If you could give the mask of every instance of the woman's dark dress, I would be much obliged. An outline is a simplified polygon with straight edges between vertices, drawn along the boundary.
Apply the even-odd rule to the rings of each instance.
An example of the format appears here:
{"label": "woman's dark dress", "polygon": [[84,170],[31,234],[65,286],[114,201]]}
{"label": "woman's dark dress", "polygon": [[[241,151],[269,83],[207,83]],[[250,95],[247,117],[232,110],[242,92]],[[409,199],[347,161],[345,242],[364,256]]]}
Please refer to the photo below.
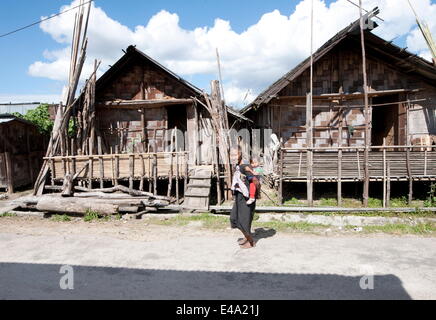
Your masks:
{"label": "woman's dark dress", "polygon": [[[235,199],[232,210],[230,216],[230,222],[232,228],[237,228],[246,234],[251,234],[251,227],[254,215],[255,208],[256,202],[252,203],[251,205],[247,205],[246,201],[249,199],[244,197],[239,191],[235,191]],[[249,187],[248,181],[246,181],[247,187]]]}

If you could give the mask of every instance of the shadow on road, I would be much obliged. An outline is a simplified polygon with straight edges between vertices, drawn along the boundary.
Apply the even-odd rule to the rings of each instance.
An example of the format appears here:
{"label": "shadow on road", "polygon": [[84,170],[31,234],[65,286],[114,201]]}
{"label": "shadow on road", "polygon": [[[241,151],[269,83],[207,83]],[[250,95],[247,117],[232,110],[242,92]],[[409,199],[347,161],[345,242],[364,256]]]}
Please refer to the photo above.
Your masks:
{"label": "shadow on road", "polygon": [[272,237],[277,233],[275,229],[272,229],[256,228],[253,237],[257,243],[259,240]]}
{"label": "shadow on road", "polygon": [[43,264],[0,263],[0,299],[188,299],[239,299],[243,300],[254,299],[411,299],[402,285],[400,279],[393,275],[374,275],[374,290],[361,290],[360,285],[361,276],[345,276],[330,274],[291,274],[235,272],[184,271],[99,267],[73,266],[74,290],[60,290],[60,279],[66,275],[60,273],[61,265]]}

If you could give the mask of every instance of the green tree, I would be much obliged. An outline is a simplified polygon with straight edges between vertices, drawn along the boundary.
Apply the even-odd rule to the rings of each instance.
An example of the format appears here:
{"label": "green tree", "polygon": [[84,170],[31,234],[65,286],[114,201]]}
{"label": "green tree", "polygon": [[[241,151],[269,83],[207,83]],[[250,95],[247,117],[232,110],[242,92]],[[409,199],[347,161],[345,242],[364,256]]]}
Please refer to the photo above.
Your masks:
{"label": "green tree", "polygon": [[[40,133],[50,135],[53,129],[54,121],[50,119],[49,108],[48,104],[40,104],[37,108],[27,111],[25,115],[23,115],[17,112],[12,113],[15,116],[24,119],[36,125]],[[76,128],[72,119],[70,119],[68,129],[68,134],[70,137],[75,136]]]}
{"label": "green tree", "polygon": [[36,125],[41,133],[46,134],[50,134],[53,128],[53,122],[50,118],[50,115],[48,109],[49,108],[48,104],[40,104],[37,108],[27,111],[25,115],[15,112],[13,115],[26,120]]}

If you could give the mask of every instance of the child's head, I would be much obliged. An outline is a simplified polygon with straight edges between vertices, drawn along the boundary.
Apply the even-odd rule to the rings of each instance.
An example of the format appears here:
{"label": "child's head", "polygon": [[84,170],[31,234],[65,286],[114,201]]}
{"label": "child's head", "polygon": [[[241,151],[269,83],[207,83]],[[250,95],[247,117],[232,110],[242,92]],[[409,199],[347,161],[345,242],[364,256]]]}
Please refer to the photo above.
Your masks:
{"label": "child's head", "polygon": [[250,161],[250,165],[254,168],[258,167],[260,163],[259,164],[259,159],[256,157],[252,157]]}

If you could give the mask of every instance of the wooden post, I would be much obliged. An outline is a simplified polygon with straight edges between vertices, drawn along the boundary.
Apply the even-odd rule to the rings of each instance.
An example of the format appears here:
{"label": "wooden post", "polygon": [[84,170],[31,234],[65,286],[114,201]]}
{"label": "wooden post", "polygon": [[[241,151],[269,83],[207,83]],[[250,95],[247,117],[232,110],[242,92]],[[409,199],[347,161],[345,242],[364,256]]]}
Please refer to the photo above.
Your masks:
{"label": "wooden post", "polygon": [[135,157],[134,155],[129,155],[129,189],[133,189],[134,177],[134,173]]}
{"label": "wooden post", "polygon": [[157,157],[157,153],[154,153],[153,164],[153,194],[156,195],[157,195],[157,186],[158,172],[157,161],[158,161]]}
{"label": "wooden post", "polygon": [[358,178],[360,181],[361,177],[361,173],[360,160],[360,156],[359,149],[357,149],[357,158],[358,174]]}
{"label": "wooden post", "polygon": [[368,207],[369,191],[369,147],[370,143],[369,122],[369,109],[368,86],[367,81],[366,58],[365,46],[364,29],[364,22],[362,9],[362,0],[359,0],[360,26],[361,41],[362,53],[362,63],[363,79],[363,83],[365,110],[365,140],[364,163],[364,180],[363,201],[364,207]]}
{"label": "wooden post", "polygon": [[174,129],[171,133],[170,152],[170,165],[169,178],[169,182],[167,194],[167,197],[170,197],[171,195],[173,175],[173,141]]}
{"label": "wooden post", "polygon": [[184,195],[186,194],[188,183],[188,177],[189,173],[188,162],[189,160],[188,155],[185,151],[184,155],[185,171],[184,189]]}
{"label": "wooden post", "polygon": [[113,148],[111,145],[110,149],[111,157],[111,167],[112,181],[112,185],[115,186],[115,168],[114,159],[115,159],[113,155]]}
{"label": "wooden post", "polygon": [[147,152],[148,160],[148,178],[149,188],[149,192],[152,193],[152,176],[154,173],[152,171],[153,169],[149,146],[147,147],[148,153]]}
{"label": "wooden post", "polygon": [[13,171],[13,167],[11,158],[11,154],[9,152],[5,152],[6,169],[7,181],[8,189],[8,193],[10,194],[14,193],[14,180],[15,174]]}
{"label": "wooden post", "polygon": [[284,152],[282,148],[280,150],[280,159],[279,164],[280,168],[279,185],[279,201],[280,205],[283,205],[284,201],[283,196],[283,168],[284,164],[283,162],[284,156]]}
{"label": "wooden post", "polygon": [[93,158],[94,157],[90,156],[89,161],[89,175],[88,177],[89,189],[92,189],[93,172]]}
{"label": "wooden post", "polygon": [[338,139],[338,148],[339,146],[338,155],[338,171],[337,192],[337,204],[338,206],[342,206],[342,148],[341,150],[342,144],[342,137],[343,131],[342,133],[343,125],[343,110],[341,107],[339,110],[339,118]]}
{"label": "wooden post", "polygon": [[390,162],[388,159],[387,164],[387,183],[386,200],[386,207],[390,207],[390,201],[391,187],[391,183],[390,166]]}
{"label": "wooden post", "polygon": [[140,191],[144,191],[144,187],[145,171],[145,162],[143,154],[140,155],[141,169],[141,174],[140,185],[139,187]]}
{"label": "wooden post", "polygon": [[217,201],[217,202],[219,206],[222,202],[221,194],[220,179],[220,173],[218,157],[217,149],[216,144],[217,140],[216,133],[212,132],[212,143],[213,153],[212,151],[213,159],[213,165],[216,175]]}
{"label": "wooden post", "polygon": [[386,176],[386,169],[387,171],[386,164],[386,138],[383,138],[383,208],[386,208],[387,205],[386,194],[387,193],[386,186],[387,181]]}
{"label": "wooden post", "polygon": [[175,139],[176,157],[176,196],[177,204],[181,203],[179,201],[179,153],[178,142],[177,127],[175,127]]}
{"label": "wooden post", "polygon": [[98,149],[98,154],[100,155],[99,160],[99,169],[100,173],[99,176],[100,184],[100,188],[103,188],[104,186],[104,167],[103,158],[100,156],[103,154],[102,149],[102,145],[101,136],[99,136],[97,137]]}
{"label": "wooden post", "polygon": [[117,185],[120,183],[118,182],[119,176],[119,148],[117,144],[115,147],[115,185]]}
{"label": "wooden post", "polygon": [[75,139],[73,138],[71,138],[71,155],[73,156],[72,161],[72,170],[71,172],[73,176],[74,176],[77,170],[75,155],[76,155],[76,146]]}
{"label": "wooden post", "polygon": [[311,93],[307,94],[306,113],[306,134],[307,156],[307,200],[308,206],[313,207],[313,131],[312,108],[312,100]]}
{"label": "wooden post", "polygon": [[55,184],[55,169],[54,160],[52,159],[50,159],[50,163],[51,179],[51,185],[54,186]]}

